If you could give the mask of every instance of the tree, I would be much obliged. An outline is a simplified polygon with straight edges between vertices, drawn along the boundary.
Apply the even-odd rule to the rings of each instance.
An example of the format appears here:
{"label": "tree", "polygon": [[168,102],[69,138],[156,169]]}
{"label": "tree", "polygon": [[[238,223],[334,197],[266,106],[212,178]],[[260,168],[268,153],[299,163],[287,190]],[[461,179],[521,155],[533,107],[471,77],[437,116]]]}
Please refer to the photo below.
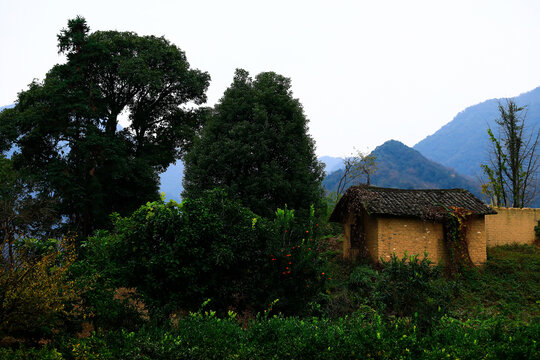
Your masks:
{"label": "tree", "polygon": [[344,165],[345,165],[343,174],[339,182],[337,192],[338,196],[342,195],[348,187],[355,184],[359,184],[363,179],[366,185],[370,185],[370,176],[377,170],[376,159],[376,155],[364,153],[359,150],[358,149],[356,155],[352,155],[344,159]]}
{"label": "tree", "polygon": [[9,266],[0,266],[0,338],[16,338],[18,342],[31,341],[34,345],[40,340],[49,339],[60,334],[65,334],[74,324],[82,314],[81,303],[81,295],[82,291],[70,277],[70,270],[75,260],[75,247],[72,239],[65,238],[61,241],[51,241],[51,246],[45,247],[30,240],[14,249],[16,259],[16,263]]}
{"label": "tree", "polygon": [[16,241],[30,236],[41,237],[47,237],[48,233],[47,231],[57,219],[54,209],[54,199],[44,192],[34,193],[35,188],[23,179],[13,167],[11,160],[7,159],[4,155],[0,154],[0,195],[0,253],[4,255],[0,257],[0,267],[13,267],[15,264],[14,245]]}
{"label": "tree", "polygon": [[233,81],[216,106],[212,115],[192,149],[185,157],[184,198],[199,197],[205,189],[222,188],[233,198],[238,200],[260,216],[271,217],[277,208],[283,208],[285,204],[301,213],[307,213],[311,204],[318,206],[322,196],[321,182],[323,177],[323,168],[314,155],[314,141],[307,133],[307,121],[300,102],[291,95],[291,80],[273,72],[260,73],[253,81],[246,70],[237,69]]}
{"label": "tree", "polygon": [[482,164],[482,169],[488,178],[488,182],[483,185],[483,192],[491,197],[495,205],[516,207],[521,208],[527,205],[535,198],[538,179],[539,162],[537,148],[540,136],[540,131],[534,129],[528,132],[526,128],[526,114],[522,113],[526,107],[518,107],[513,100],[507,99],[505,104],[499,103],[498,108],[500,117],[496,120],[499,132],[497,137],[490,127],[488,133],[492,147],[490,153],[490,165]]}
{"label": "tree", "polygon": [[[209,74],[191,69],[184,53],[165,39],[152,36],[139,36],[131,32],[103,31],[90,32],[85,20],[79,17],[68,22],[68,27],[58,34],[58,51],[66,55],[67,63],[52,67],[42,82],[33,81],[27,90],[20,93],[15,108],[0,113],[0,130],[5,137],[10,137],[9,145],[16,145],[20,151],[13,156],[15,167],[24,175],[28,175],[60,198],[59,210],[68,219],[72,229],[87,236],[94,229],[108,224],[108,216],[113,210],[125,215],[145,202],[158,199],[158,173],[184,154],[202,122],[201,111],[186,107],[187,103],[202,104],[206,99],[205,92],[209,84]],[[118,125],[118,116],[124,112],[128,113],[131,124],[122,130]],[[1,143],[2,150],[6,150],[7,144]]]}

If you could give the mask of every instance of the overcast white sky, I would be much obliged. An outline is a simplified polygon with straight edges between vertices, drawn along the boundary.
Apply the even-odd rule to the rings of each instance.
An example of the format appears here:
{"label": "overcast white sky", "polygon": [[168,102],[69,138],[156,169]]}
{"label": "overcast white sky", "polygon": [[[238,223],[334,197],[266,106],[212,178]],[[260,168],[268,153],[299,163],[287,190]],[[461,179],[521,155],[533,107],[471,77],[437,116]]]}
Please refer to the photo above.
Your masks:
{"label": "overcast white sky", "polygon": [[76,14],[84,16],[92,30],[134,31],[140,35],[163,36],[184,50],[191,66],[209,72],[212,78],[208,94],[209,104],[213,105],[231,83],[235,67],[244,68],[252,74],[271,70],[291,78],[295,97],[299,98],[310,121],[310,133],[317,143],[317,155],[345,156],[354,149],[370,150],[389,139],[400,140],[410,147],[437,130],[466,107],[491,98],[515,96],[540,86],[540,1],[434,1],[313,1],[218,1],[120,1],[0,0],[0,106],[13,103],[18,93],[35,78],[42,79],[49,68],[63,59],[57,55],[56,36]]}

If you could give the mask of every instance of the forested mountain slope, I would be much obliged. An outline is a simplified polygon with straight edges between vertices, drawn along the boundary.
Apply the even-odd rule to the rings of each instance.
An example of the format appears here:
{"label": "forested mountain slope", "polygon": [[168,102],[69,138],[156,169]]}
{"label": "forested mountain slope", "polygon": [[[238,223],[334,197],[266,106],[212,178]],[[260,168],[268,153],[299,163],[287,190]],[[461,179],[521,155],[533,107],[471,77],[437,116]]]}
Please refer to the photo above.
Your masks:
{"label": "forested mountain slope", "polygon": [[[454,119],[436,132],[418,143],[413,148],[421,153],[426,157],[443,165],[454,169],[462,174],[475,177],[481,174],[480,164],[486,162],[490,145],[487,130],[489,126],[495,131],[496,127],[495,120],[498,116],[498,102],[504,99],[492,99],[467,108],[456,115]],[[540,131],[540,87],[520,95],[514,98],[518,106],[526,106],[526,126],[532,131]]]}
{"label": "forested mountain slope", "polygon": [[[417,151],[395,140],[390,140],[381,145],[371,153],[376,156],[377,169],[371,180],[371,184],[375,186],[409,189],[450,188],[465,188],[472,192],[478,196],[480,195],[479,186],[474,180],[461,175],[454,170],[443,166],[435,162],[428,159]],[[326,189],[330,191],[336,191],[340,179],[343,174],[343,168],[327,176],[323,183]]]}

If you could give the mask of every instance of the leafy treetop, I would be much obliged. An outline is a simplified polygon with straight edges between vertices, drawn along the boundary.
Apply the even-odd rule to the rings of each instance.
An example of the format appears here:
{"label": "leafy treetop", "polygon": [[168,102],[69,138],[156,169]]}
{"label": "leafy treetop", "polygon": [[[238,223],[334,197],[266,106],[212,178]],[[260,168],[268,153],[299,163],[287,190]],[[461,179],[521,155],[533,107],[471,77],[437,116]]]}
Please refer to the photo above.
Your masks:
{"label": "leafy treetop", "polygon": [[319,204],[322,195],[321,186],[323,175],[322,165],[317,161],[314,151],[314,141],[307,133],[307,121],[300,102],[292,96],[290,79],[273,72],[260,73],[253,81],[246,70],[238,69],[235,74],[233,82],[215,108],[212,116],[192,150],[185,158],[184,197],[197,197],[205,190],[217,187],[224,188],[228,194],[261,216],[271,217],[276,208],[282,208],[287,204],[301,213],[308,211],[310,204]]}
{"label": "leafy treetop", "polygon": [[[189,109],[187,104],[203,104],[206,100],[205,92],[209,84],[209,74],[191,68],[183,51],[162,37],[140,36],[132,32],[98,31],[92,33],[82,17],[68,21],[68,27],[58,34],[59,52],[66,55],[67,63],[53,66],[42,82],[33,81],[28,89],[20,93],[16,107],[0,113],[0,137],[10,139],[0,144],[4,152],[14,145],[20,150],[13,157],[15,166],[21,173],[39,182],[59,199],[60,211],[69,221],[71,228],[85,235],[108,224],[108,214],[115,211],[126,214],[135,209],[141,204],[158,198],[158,172],[163,171],[187,150],[204,117],[204,110]],[[122,130],[117,124],[121,113],[127,113],[131,124]]]}

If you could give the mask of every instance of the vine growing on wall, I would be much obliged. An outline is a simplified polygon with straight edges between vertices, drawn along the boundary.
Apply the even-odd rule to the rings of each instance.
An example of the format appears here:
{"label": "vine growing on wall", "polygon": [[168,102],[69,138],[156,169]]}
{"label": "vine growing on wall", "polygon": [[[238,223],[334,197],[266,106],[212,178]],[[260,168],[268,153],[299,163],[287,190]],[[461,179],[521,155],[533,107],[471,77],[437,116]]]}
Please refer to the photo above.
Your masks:
{"label": "vine growing on wall", "polygon": [[444,220],[444,241],[448,254],[449,261],[448,268],[451,274],[461,272],[461,270],[467,267],[473,267],[474,265],[471,259],[466,238],[467,230],[469,226],[472,212],[464,208],[451,206],[449,207],[445,207],[447,213]]}

